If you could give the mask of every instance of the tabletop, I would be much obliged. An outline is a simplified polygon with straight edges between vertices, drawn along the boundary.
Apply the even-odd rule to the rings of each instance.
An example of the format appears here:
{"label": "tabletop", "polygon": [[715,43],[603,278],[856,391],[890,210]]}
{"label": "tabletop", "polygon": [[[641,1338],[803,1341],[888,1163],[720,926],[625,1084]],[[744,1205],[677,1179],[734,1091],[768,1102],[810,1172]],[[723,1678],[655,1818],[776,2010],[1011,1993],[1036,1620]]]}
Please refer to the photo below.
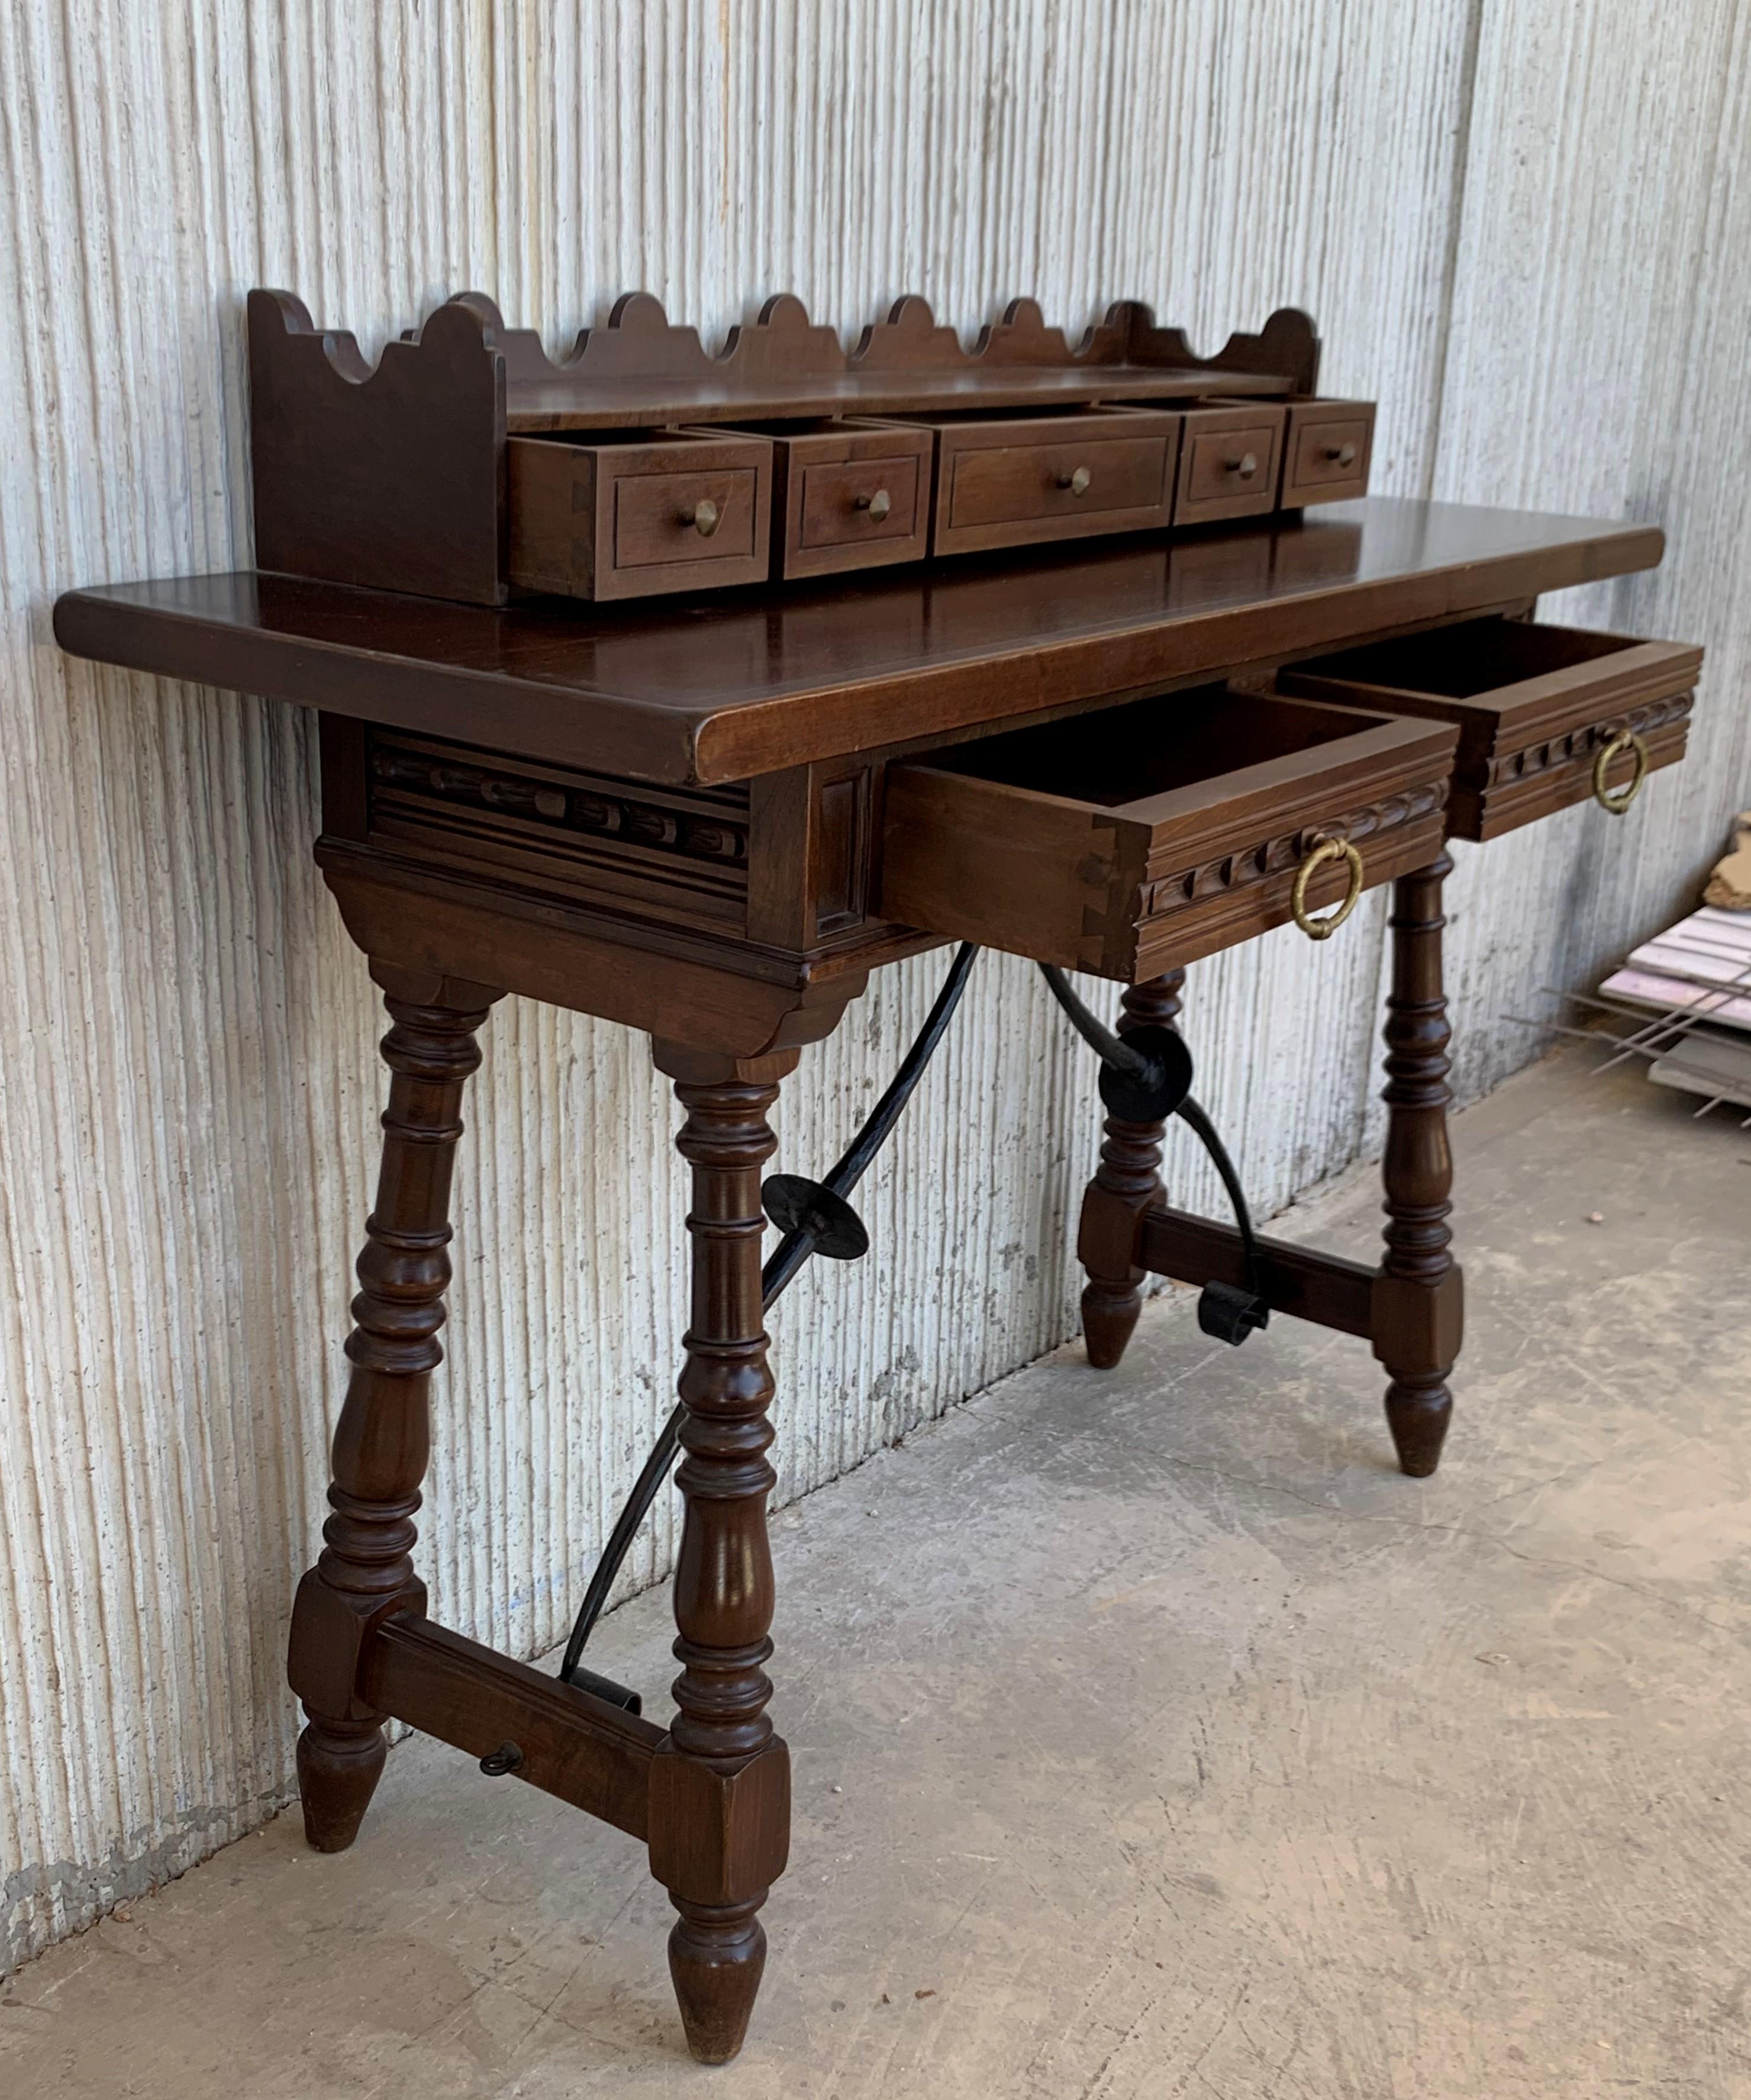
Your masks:
{"label": "tabletop", "polygon": [[77,589],[57,601],[54,631],[69,653],[594,770],[674,784],[708,784],[1289,660],[1361,638],[1506,607],[1542,593],[1656,566],[1665,541],[1655,527],[1372,496],[1189,537],[1135,537],[833,579],[612,606],[540,598],[495,610],[247,571]]}

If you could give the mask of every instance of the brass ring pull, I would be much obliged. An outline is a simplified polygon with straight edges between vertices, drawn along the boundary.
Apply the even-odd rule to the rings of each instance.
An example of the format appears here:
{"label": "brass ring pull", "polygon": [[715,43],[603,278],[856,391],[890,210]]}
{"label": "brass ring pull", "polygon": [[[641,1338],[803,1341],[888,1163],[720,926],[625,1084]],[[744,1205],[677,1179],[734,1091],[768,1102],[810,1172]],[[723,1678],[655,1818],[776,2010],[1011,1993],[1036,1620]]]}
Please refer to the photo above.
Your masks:
{"label": "brass ring pull", "polygon": [[[1646,779],[1649,764],[1647,748],[1641,738],[1626,729],[1614,733],[1596,754],[1593,771],[1593,794],[1597,803],[1610,814],[1622,816],[1634,801]],[[1606,784],[1611,764],[1626,750],[1634,753],[1634,763],[1630,779],[1620,788],[1610,791]]]}
{"label": "brass ring pull", "polygon": [[[1327,939],[1351,915],[1363,891],[1364,868],[1361,854],[1347,840],[1329,836],[1317,842],[1298,867],[1291,893],[1291,910],[1295,924],[1312,940]],[[1339,858],[1347,862],[1348,886],[1341,906],[1325,918],[1312,918],[1308,912],[1306,901],[1309,880],[1318,868]]]}
{"label": "brass ring pull", "polygon": [[1356,456],[1356,447],[1352,442],[1336,446],[1329,445],[1325,448],[1326,457],[1344,468],[1353,465]]}
{"label": "brass ring pull", "polygon": [[892,509],[892,500],[889,492],[884,488],[878,488],[872,494],[859,494],[855,500],[855,508],[867,513],[872,522],[880,523],[889,516]]}
{"label": "brass ring pull", "polygon": [[1228,470],[1237,473],[1243,480],[1252,478],[1257,473],[1259,463],[1255,452],[1249,451],[1238,457],[1226,460],[1224,465]]}
{"label": "brass ring pull", "polygon": [[721,522],[721,512],[718,505],[709,497],[702,497],[694,505],[681,513],[681,523],[695,529],[702,537],[709,538],[716,532]]}
{"label": "brass ring pull", "polygon": [[1060,488],[1067,490],[1073,496],[1079,498],[1086,493],[1092,484],[1092,472],[1086,465],[1078,465],[1071,472],[1056,476],[1056,484]]}

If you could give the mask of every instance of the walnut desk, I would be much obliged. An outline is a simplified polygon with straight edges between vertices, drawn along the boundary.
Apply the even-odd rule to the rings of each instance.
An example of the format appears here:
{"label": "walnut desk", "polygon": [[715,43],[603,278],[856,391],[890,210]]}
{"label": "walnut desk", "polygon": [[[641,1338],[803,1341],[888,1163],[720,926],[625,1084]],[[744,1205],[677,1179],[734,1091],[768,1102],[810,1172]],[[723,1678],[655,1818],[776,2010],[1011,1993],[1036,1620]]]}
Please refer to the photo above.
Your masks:
{"label": "walnut desk", "polygon": [[[517,1775],[642,1839],[677,1910],[669,1958],[690,2046],[705,2062],[733,2056],[745,2032],[765,1958],[759,1909],[787,1860],[788,1759],[767,1712],[774,1584],[766,1532],[772,1384],[761,1315],[761,1175],[777,1087],[882,964],[955,938],[1124,981],[1128,1026],[1172,1018],[1185,963],[1286,921],[1394,880],[1384,1257],[1378,1269],[1266,1241],[1262,1285],[1272,1307],[1368,1339],[1388,1374],[1387,1418],[1406,1471],[1431,1471],[1447,1423],[1461,1303],[1449,1241],[1440,899],[1447,834],[1481,838],[1574,801],[1624,805],[1647,768],[1679,757],[1699,651],[1537,624],[1537,593],[1655,565],[1663,542],[1654,529],[1374,498],[1167,539],[1132,539],[657,602],[465,605],[262,573],[210,576],[73,592],[56,607],[56,635],[73,654],[321,710],[324,825],[316,857],[390,1012],[382,1178],[363,1252],[323,1555],[298,1595],[289,1674],[308,1714],[298,1763],[310,1841],[329,1851],[352,1842],[382,1766],[386,1715],[483,1757],[514,1745]],[[461,1638],[430,1620],[412,1556],[448,1262],[450,1172],[477,1030],[508,991],[644,1029],[686,1111],[677,1143],[693,1169],[691,1317],[681,1375],[685,1520],[675,1586],[677,1716],[668,1730]],[[1157,1180],[1161,1127],[1111,1120],[1081,1233],[1091,1357],[1118,1361],[1147,1273],[1239,1281],[1236,1233],[1166,1207]]]}

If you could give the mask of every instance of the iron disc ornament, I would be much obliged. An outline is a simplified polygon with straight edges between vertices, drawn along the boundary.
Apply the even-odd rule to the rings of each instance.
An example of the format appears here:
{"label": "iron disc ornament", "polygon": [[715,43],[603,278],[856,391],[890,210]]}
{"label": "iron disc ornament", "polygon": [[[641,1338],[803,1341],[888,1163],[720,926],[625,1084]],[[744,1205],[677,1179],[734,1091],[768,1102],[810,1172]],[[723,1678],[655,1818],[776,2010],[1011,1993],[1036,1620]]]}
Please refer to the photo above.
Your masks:
{"label": "iron disc ornament", "polygon": [[761,1186],[762,1205],[770,1220],[784,1233],[807,1234],[815,1253],[836,1260],[857,1260],[868,1251],[867,1230],[851,1205],[827,1185],[804,1176],[781,1174],[769,1177]]}
{"label": "iron disc ornament", "polygon": [[1103,1060],[1097,1083],[1103,1105],[1115,1117],[1138,1123],[1164,1123],[1175,1114],[1189,1094],[1193,1076],[1192,1056],[1184,1039],[1173,1028],[1153,1025],[1126,1030],[1118,1039],[1128,1049],[1136,1052],[1147,1070],[1129,1070]]}

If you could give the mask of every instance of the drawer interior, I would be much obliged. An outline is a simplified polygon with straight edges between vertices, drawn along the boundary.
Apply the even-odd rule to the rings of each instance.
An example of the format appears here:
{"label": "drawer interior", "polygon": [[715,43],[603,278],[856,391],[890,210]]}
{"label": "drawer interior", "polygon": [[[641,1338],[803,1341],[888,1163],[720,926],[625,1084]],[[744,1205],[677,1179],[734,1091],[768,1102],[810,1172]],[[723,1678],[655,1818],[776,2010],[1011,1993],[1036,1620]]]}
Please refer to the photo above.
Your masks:
{"label": "drawer interior", "polygon": [[928,756],[929,765],[959,774],[1105,809],[1118,809],[1298,755],[1378,725],[1385,717],[1213,685],[1004,734]]}
{"label": "drawer interior", "polygon": [[[836,439],[885,431],[915,432],[916,425],[876,417],[822,416],[741,420],[711,429],[710,435],[749,436],[781,440],[818,438]],[[704,426],[692,426],[695,430],[703,431]]]}
{"label": "drawer interior", "polygon": [[1049,426],[1054,424],[1083,425],[1091,417],[1158,417],[1179,412],[1177,401],[1165,409],[1160,402],[1144,400],[1133,403],[1097,403],[992,408],[934,408],[875,420],[900,426],[951,430],[968,427],[1007,430],[1012,427],[1018,443],[1052,435]]}
{"label": "drawer interior", "polygon": [[1300,673],[1347,680],[1374,687],[1416,691],[1458,699],[1473,699],[1502,687],[1586,665],[1645,645],[1635,638],[1492,616],[1345,651],[1295,667]]}
{"label": "drawer interior", "polygon": [[558,430],[540,432],[537,436],[512,436],[507,443],[522,448],[536,445],[563,447],[601,453],[611,464],[615,456],[656,448],[693,447],[742,434],[739,430],[721,430],[673,426],[654,426],[602,430]]}

